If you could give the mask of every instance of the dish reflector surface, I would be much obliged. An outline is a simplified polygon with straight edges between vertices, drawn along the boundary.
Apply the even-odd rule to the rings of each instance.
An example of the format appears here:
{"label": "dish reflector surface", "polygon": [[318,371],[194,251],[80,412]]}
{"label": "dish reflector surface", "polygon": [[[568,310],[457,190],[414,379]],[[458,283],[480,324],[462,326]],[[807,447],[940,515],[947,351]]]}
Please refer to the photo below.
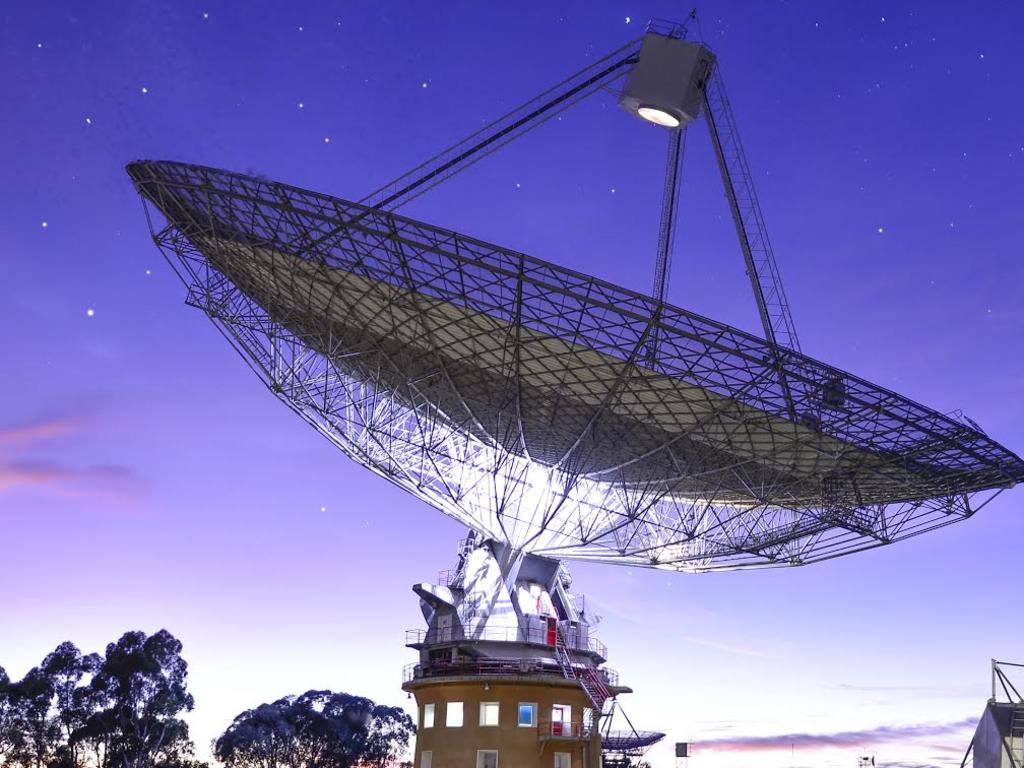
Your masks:
{"label": "dish reflector surface", "polygon": [[484,535],[539,554],[689,570],[801,564],[884,544],[965,518],[978,507],[971,495],[996,492],[1024,478],[1024,463],[968,421],[954,419],[797,352],[773,349],[761,338],[571,270],[412,219],[258,178],[178,162],[144,161],[127,167],[141,195],[168,223],[154,229],[155,239],[188,288],[188,302],[208,314],[272,391],[355,460]]}

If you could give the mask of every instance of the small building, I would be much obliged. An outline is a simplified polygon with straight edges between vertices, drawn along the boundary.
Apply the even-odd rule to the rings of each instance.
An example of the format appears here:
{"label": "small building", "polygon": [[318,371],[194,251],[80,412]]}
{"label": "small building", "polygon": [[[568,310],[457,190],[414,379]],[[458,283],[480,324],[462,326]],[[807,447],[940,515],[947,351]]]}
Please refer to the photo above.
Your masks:
{"label": "small building", "polygon": [[1024,669],[1024,665],[992,660],[992,695],[986,705],[961,765],[971,764],[975,768],[1024,768],[1024,697],[1011,680],[1012,671]]}

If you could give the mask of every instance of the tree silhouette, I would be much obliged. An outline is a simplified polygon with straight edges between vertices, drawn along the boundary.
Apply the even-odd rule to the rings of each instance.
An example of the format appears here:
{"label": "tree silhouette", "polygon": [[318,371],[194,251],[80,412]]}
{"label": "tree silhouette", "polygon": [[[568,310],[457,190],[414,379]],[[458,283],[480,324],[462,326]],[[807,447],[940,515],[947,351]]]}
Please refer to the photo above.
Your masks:
{"label": "tree silhouette", "polygon": [[194,700],[186,690],[187,664],[181,657],[182,644],[164,629],[150,636],[138,631],[125,633],[116,643],[110,643],[90,685],[91,703],[96,707],[76,734],[76,740],[103,744],[103,764],[111,768],[149,768],[162,764],[179,764],[191,760],[191,744],[186,723],[178,716],[194,707]]}
{"label": "tree silhouette", "polygon": [[353,768],[357,766],[384,766],[393,761],[407,748],[415,729],[412,719],[401,708],[379,705],[366,698],[338,692],[313,690],[299,696],[289,696],[241,713],[214,743],[214,755],[229,768]]}

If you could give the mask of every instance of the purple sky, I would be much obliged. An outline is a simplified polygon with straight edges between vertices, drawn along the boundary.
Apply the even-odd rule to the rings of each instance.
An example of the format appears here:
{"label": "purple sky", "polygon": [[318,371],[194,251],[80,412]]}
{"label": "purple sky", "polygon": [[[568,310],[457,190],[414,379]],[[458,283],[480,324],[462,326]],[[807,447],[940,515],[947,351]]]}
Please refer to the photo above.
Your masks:
{"label": "purple sky", "polygon": [[[420,3],[14,2],[0,9],[0,172],[5,183],[0,231],[0,664],[17,677],[65,638],[95,651],[127,629],[169,629],[184,642],[198,708],[191,721],[201,750],[242,708],[312,687],[332,687],[402,704],[403,630],[421,622],[410,584],[451,565],[460,527],[345,459],[266,392],[202,314],[183,305],[183,289],[153,245],[123,165],[134,158],[167,158],[258,173],[353,200],[636,34],[650,16],[679,16],[684,6],[667,2]],[[1021,257],[1024,134],[1022,6],[1015,3],[810,3],[707,2],[701,9],[704,36],[719,55],[805,352],[945,411],[960,408],[1011,449],[1024,450],[1024,261]],[[860,744],[885,764],[956,765],[986,698],[990,657],[1024,661],[1020,582],[1012,579],[1024,534],[1020,491],[1006,493],[972,520],[896,546],[808,568],[699,577],[578,565],[575,582],[599,608],[612,665],[637,692],[625,702],[637,726],[668,730],[670,740],[716,742],[693,758],[693,766],[854,765]],[[609,95],[578,107],[410,205],[403,212],[642,290],[651,283],[666,135],[619,112]],[[756,315],[703,125],[691,132],[670,298],[677,304],[756,331]],[[673,765],[668,749],[658,750],[655,768]]]}

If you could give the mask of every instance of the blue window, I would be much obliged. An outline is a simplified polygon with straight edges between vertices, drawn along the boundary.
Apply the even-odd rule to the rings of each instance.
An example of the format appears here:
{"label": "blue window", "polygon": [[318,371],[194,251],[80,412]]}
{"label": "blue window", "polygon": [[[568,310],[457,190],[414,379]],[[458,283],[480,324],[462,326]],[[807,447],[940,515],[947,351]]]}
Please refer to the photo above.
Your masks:
{"label": "blue window", "polygon": [[522,727],[532,727],[536,726],[536,719],[537,705],[533,703],[520,703],[518,709],[518,725]]}

